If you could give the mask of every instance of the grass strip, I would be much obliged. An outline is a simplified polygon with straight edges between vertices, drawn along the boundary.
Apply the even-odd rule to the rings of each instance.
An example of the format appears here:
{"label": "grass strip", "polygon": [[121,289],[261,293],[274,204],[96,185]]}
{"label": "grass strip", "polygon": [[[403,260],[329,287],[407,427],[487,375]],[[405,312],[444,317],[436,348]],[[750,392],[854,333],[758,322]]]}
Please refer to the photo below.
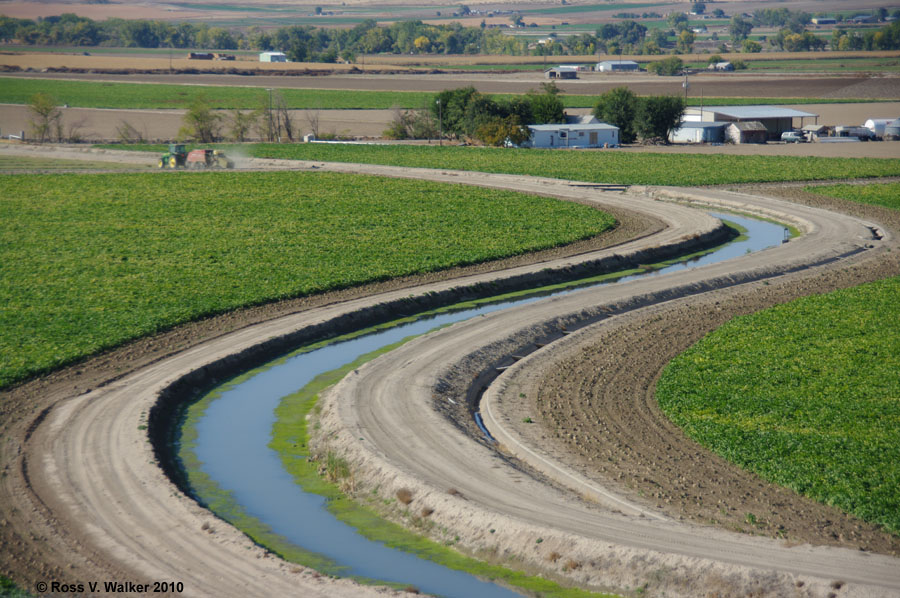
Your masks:
{"label": "grass strip", "polygon": [[[50,95],[59,103],[75,107],[117,109],[187,109],[195,98],[202,95],[212,109],[227,109],[254,110],[268,105],[268,94],[265,87],[216,86],[53,80],[4,77],[0,86],[0,103],[27,104],[33,94],[40,92]],[[418,109],[431,104],[435,94],[430,92],[346,90],[280,88],[279,91],[289,109]],[[726,98],[704,98],[704,105],[804,104],[870,102],[874,100],[862,100],[803,98]],[[561,94],[561,98],[566,108],[592,108],[597,104],[598,96]],[[523,94],[489,94],[496,99],[512,99]],[[689,105],[699,105],[699,98],[689,98]],[[512,67],[489,66],[508,70]],[[461,85],[447,85],[448,89]]]}
{"label": "grass strip", "polygon": [[464,186],[326,173],[174,173],[9,175],[0,178],[0,387],[50,370],[134,338],[159,332],[175,325],[236,308],[515,255],[591,237],[608,229],[614,222],[611,216],[585,206],[527,195]]}

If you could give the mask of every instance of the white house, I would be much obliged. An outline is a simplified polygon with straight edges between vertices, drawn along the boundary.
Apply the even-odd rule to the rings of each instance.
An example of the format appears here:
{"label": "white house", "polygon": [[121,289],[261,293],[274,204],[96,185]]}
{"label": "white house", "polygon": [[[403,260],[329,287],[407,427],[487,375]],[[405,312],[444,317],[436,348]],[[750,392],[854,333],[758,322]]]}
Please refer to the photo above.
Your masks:
{"label": "white house", "polygon": [[619,145],[619,128],[605,123],[593,123],[591,124],[558,124],[530,125],[531,138],[525,145],[537,148],[584,148],[615,147]]}
{"label": "white house", "polygon": [[259,62],[269,62],[273,63],[278,62],[287,62],[286,55],[282,52],[269,51],[267,52],[260,53],[259,58]]}

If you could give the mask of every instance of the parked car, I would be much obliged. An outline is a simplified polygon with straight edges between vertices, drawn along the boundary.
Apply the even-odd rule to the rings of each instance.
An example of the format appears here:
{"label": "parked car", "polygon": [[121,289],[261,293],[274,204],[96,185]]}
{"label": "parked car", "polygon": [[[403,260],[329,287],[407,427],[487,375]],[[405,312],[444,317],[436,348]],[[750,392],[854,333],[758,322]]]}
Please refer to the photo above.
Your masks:
{"label": "parked car", "polygon": [[801,132],[793,131],[787,131],[782,133],[781,137],[781,141],[788,143],[799,143],[807,141],[804,136]]}

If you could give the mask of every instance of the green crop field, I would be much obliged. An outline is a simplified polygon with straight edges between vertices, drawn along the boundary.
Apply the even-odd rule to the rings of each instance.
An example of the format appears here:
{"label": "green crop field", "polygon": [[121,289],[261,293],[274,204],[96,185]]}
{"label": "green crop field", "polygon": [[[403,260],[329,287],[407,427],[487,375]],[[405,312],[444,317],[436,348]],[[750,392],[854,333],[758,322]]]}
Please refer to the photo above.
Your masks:
{"label": "green crop field", "polygon": [[804,299],[734,320],[712,333],[667,365],[656,390],[663,411],[691,437],[716,453],[770,481],[840,508],[900,535],[900,376],[900,278],[894,278],[850,289]]}
{"label": "green crop field", "polygon": [[[268,95],[264,87],[211,86],[46,80],[4,77],[0,86],[0,103],[27,104],[35,93],[42,92],[54,98],[59,105],[66,104],[73,107],[122,109],[187,109],[197,96],[203,96],[211,108],[253,110],[268,104]],[[431,103],[435,93],[420,92],[310,89],[278,89],[289,109],[418,109]],[[805,104],[814,103],[855,103],[863,100],[800,98],[708,98],[703,101],[705,105]],[[597,104],[597,96],[562,94],[561,98],[566,108],[591,108]],[[488,67],[463,67],[470,68],[510,70],[542,67],[534,65],[512,66],[492,65]],[[489,94],[496,99],[509,99],[517,96],[513,94]],[[689,98],[689,105],[699,105],[700,98]]]}
{"label": "green crop field", "polygon": [[[335,144],[250,144],[242,146],[240,151],[262,158],[379,164],[406,167],[437,168],[540,176],[601,183],[671,185],[692,186],[757,182],[802,181],[893,176],[900,176],[900,161],[890,159],[712,155],[634,153],[616,150],[604,151],[575,151],[452,146]],[[109,144],[95,146],[101,148],[156,152],[165,151],[164,145],[130,145]]]}
{"label": "green crop field", "polygon": [[812,180],[888,176],[900,176],[900,161],[887,159],[820,158],[812,157],[752,156],[630,153],[620,151],[562,151],[556,150],[464,147],[314,144],[261,144],[252,146],[252,154],[258,157],[380,164],[413,167],[436,168],[533,175],[584,181],[624,184],[699,185],[771,181]]}
{"label": "green crop field", "polygon": [[[35,93],[40,92],[50,95],[59,103],[75,107],[127,109],[186,109],[200,94],[206,98],[210,107],[217,109],[256,109],[268,104],[268,95],[264,87],[205,86],[95,82],[52,80],[36,80],[10,77],[2,79],[3,83],[0,87],[0,103],[26,104]],[[357,91],[302,89],[278,89],[289,109],[390,109],[394,107],[420,108],[435,94],[421,92]]]}
{"label": "green crop field", "polygon": [[612,225],[612,217],[588,207],[516,193],[423,182],[348,175],[295,173],[168,173],[9,175],[0,178],[0,388],[137,337],[198,318],[244,306],[522,253],[596,235]]}
{"label": "green crop field", "polygon": [[[880,525],[894,534],[900,534],[900,376],[900,276],[846,290],[798,300],[783,306],[733,320],[669,363],[658,385],[656,395],[664,412],[693,438],[724,457],[770,480]],[[868,185],[841,185],[806,187],[811,192],[900,210],[900,182]]]}
{"label": "green crop field", "polygon": [[806,187],[807,191],[856,202],[870,204],[900,210],[900,183],[893,183],[858,185],[837,185]]}

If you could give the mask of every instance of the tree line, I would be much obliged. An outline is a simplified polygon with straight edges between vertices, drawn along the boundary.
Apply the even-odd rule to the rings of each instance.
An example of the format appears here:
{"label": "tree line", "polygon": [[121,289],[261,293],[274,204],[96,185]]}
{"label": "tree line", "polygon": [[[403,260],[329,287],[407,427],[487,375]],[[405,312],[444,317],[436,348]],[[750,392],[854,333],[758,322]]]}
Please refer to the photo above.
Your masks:
{"label": "tree line", "polygon": [[[290,60],[300,62],[335,62],[340,59],[352,62],[358,54],[469,54],[559,56],[566,55],[691,53],[696,38],[687,14],[675,12],[666,17],[669,28],[649,28],[633,19],[603,24],[595,32],[571,36],[558,36],[553,33],[535,43],[488,26],[466,27],[457,22],[444,25],[432,25],[417,21],[404,21],[382,26],[369,19],[349,29],[326,29],[305,25],[266,30],[256,27],[245,29],[228,29],[201,24],[146,20],[111,19],[96,21],[69,13],[35,20],[13,18],[0,15],[0,38],[3,42],[33,45],[52,45],[234,50],[239,49],[260,51],[277,50],[285,52]],[[763,49],[762,43],[747,39],[755,26],[780,26],[778,33],[765,39],[770,47],[781,50],[823,50],[828,42],[806,30],[811,18],[810,14],[779,8],[757,10],[751,20],[736,15],[730,20],[729,31],[734,48],[755,53]],[[900,49],[900,24],[894,23],[862,33],[836,29],[830,43],[833,50],[859,49],[876,50]]]}
{"label": "tree line", "polygon": [[[437,94],[421,109],[400,111],[384,135],[394,139],[432,139],[443,137],[475,141],[494,146],[510,144],[519,145],[530,138],[528,125],[564,123],[566,118],[558,88],[551,82],[542,84],[542,93],[531,92],[523,96],[499,100],[479,92],[473,86],[444,91]],[[619,87],[600,95],[592,113],[598,120],[619,127],[621,143],[632,143],[639,140],[650,143],[668,143],[669,135],[680,123],[685,107],[684,99],[679,96],[659,96],[637,97],[629,88]]]}

